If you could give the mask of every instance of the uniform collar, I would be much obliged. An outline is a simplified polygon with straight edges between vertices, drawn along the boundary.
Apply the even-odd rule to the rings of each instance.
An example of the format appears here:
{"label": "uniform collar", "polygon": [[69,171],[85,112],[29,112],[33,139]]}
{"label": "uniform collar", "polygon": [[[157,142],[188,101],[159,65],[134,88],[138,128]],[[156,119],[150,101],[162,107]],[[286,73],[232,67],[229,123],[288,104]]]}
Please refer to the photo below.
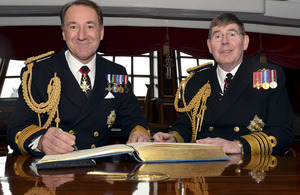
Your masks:
{"label": "uniform collar", "polygon": [[227,74],[230,73],[233,75],[232,79],[233,79],[237,71],[241,64],[240,64],[234,68],[231,72],[227,72],[220,68],[222,67],[219,66],[218,65],[216,70],[219,83],[223,91],[224,81],[225,79]]}
{"label": "uniform collar", "polygon": [[68,65],[70,69],[73,74],[74,75],[79,74],[81,75],[80,71],[79,73],[80,68],[84,65],[88,66],[89,70],[90,68],[89,76],[95,78],[95,73],[96,65],[95,67],[96,61],[96,53],[93,58],[89,63],[85,64],[83,64],[72,55],[71,54],[68,49],[65,52],[65,56],[68,63]]}

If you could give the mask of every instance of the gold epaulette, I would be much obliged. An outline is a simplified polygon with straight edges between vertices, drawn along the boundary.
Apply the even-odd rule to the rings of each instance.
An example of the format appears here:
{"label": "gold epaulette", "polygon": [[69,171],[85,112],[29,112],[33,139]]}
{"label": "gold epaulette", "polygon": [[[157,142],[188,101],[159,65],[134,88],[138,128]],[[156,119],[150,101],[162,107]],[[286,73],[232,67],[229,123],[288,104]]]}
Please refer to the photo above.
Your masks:
{"label": "gold epaulette", "polygon": [[[186,112],[187,114],[190,119],[193,131],[192,137],[192,141],[190,142],[195,142],[197,137],[197,132],[200,132],[206,108],[206,104],[207,100],[211,93],[211,87],[209,83],[209,81],[203,86],[202,86],[192,99],[190,101],[188,105],[186,104],[185,95],[185,87],[186,87],[189,80],[195,75],[196,71],[204,70],[205,69],[209,68],[214,64],[210,62],[198,66],[187,69],[189,76],[184,79],[180,83],[175,96],[174,105],[176,111],[179,112]],[[182,98],[183,106],[182,108],[179,108],[179,99],[180,93]]]}
{"label": "gold epaulette", "polygon": [[33,62],[40,61],[50,58],[54,53],[54,51],[49,51],[49,52],[42,54],[38,56],[30,57],[23,63],[26,65],[27,65]]}
{"label": "gold epaulette", "polygon": [[[28,58],[25,62],[27,66],[27,70],[23,73],[21,82],[24,100],[28,106],[33,112],[37,113],[38,120],[40,126],[32,125],[18,132],[15,137],[15,142],[17,143],[18,147],[23,154],[28,154],[24,147],[24,143],[30,136],[39,131],[43,129],[47,129],[51,124],[54,119],[57,128],[59,128],[60,119],[59,116],[58,107],[60,99],[61,91],[61,82],[58,76],[54,72],[54,77],[50,79],[46,92],[48,96],[48,100],[44,102],[38,103],[34,100],[34,98],[31,93],[31,88],[34,62],[41,61],[51,57],[54,53],[54,50],[49,52],[35,57]],[[43,114],[48,114],[48,118],[42,127],[42,123],[41,116]]]}
{"label": "gold epaulette", "polygon": [[207,68],[211,67],[213,64],[212,62],[209,62],[207,63],[193,67],[190,68],[186,70],[188,74],[189,73],[194,72]]}

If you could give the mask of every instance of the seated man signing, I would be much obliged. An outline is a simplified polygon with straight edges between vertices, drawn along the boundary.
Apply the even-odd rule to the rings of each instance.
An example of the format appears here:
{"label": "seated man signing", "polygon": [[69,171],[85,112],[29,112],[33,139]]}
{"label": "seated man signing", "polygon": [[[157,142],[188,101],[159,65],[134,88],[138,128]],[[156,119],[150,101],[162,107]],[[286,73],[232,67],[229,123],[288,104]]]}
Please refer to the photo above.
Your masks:
{"label": "seated man signing", "polygon": [[220,145],[226,153],[276,154],[284,154],[288,149],[292,142],[294,137],[293,124],[293,112],[291,106],[285,87],[285,76],[283,70],[280,66],[271,63],[263,64],[257,60],[244,58],[244,52],[247,48],[249,43],[249,38],[245,31],[243,23],[234,15],[229,13],[225,13],[214,18],[210,24],[209,35],[207,42],[208,48],[217,63],[213,66],[207,64],[203,66],[190,69],[190,74],[184,82],[184,87],[180,86],[178,90],[182,90],[182,97],[183,107],[178,107],[178,91],[176,95],[175,107],[180,113],[169,133],[158,132],[153,137],[156,142],[194,142],[198,143]]}
{"label": "seated man signing", "polygon": [[76,0],[63,6],[60,13],[61,18],[62,36],[66,43],[66,47],[54,57],[51,52],[37,57],[31,58],[26,61],[27,66],[22,71],[22,83],[19,89],[19,98],[16,102],[8,129],[7,136],[10,147],[18,153],[36,155],[67,153],[74,150],[75,143],[78,149],[87,149],[102,146],[107,143],[112,127],[115,122],[121,127],[122,135],[128,138],[128,142],[150,142],[150,135],[147,122],[128,81],[128,76],[124,67],[109,61],[97,54],[97,50],[104,35],[103,16],[100,7],[95,3],[89,0]]}

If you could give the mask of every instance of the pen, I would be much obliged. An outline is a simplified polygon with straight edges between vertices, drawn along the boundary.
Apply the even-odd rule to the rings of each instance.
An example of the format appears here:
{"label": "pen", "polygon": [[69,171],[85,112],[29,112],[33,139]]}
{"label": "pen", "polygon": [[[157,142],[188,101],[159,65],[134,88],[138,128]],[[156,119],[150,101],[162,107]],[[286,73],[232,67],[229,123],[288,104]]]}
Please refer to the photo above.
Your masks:
{"label": "pen", "polygon": [[[74,148],[74,151],[78,151],[78,149],[76,145],[75,144],[71,146]],[[57,128],[64,133],[66,132],[61,129],[61,128]]]}

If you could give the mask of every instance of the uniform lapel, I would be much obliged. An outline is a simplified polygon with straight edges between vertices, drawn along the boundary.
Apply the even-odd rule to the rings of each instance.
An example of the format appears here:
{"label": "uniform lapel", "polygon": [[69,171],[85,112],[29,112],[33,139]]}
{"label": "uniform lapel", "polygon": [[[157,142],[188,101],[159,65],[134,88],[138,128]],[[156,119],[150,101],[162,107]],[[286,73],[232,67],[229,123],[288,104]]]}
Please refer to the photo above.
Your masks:
{"label": "uniform lapel", "polygon": [[216,101],[217,97],[213,103],[215,103],[215,108],[214,121],[218,120],[228,109],[230,109],[240,96],[247,87],[248,86],[252,84],[252,72],[249,72],[247,65],[247,61],[244,59],[243,63],[240,66],[238,70],[226,91],[226,93],[222,99],[218,104]]}
{"label": "uniform lapel", "polygon": [[70,70],[65,57],[65,50],[62,50],[58,55],[58,61],[57,63],[53,63],[54,68],[57,72],[57,74],[61,81],[61,87],[62,85],[61,94],[79,107],[83,107],[83,102],[87,101],[87,99],[83,93],[74,76]]}
{"label": "uniform lapel", "polygon": [[211,87],[211,94],[209,98],[208,99],[207,105],[212,112],[215,112],[218,107],[219,103],[220,94],[221,90],[216,73],[216,66],[217,68],[216,64],[211,70],[208,76],[211,79],[209,80]]}

